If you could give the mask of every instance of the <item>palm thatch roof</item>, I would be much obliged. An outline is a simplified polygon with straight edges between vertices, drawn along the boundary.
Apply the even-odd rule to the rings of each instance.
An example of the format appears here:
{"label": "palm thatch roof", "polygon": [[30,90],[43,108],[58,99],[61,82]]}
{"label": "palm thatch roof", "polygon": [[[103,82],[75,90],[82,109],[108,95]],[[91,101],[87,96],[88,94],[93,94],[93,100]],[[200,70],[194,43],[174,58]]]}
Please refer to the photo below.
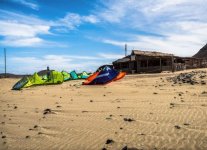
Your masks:
{"label": "palm thatch roof", "polygon": [[131,55],[124,57],[113,62],[114,63],[122,63],[131,61],[130,56]]}
{"label": "palm thatch roof", "polygon": [[138,55],[147,56],[162,57],[172,57],[173,55],[174,54],[162,53],[162,52],[148,51],[134,50],[132,50],[132,55]]}

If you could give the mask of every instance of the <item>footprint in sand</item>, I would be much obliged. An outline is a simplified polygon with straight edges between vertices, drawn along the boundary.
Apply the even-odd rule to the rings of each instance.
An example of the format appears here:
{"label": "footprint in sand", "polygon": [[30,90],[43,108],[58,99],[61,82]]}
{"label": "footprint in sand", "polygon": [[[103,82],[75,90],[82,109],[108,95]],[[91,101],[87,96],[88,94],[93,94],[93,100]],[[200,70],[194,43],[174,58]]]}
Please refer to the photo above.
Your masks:
{"label": "footprint in sand", "polygon": [[38,135],[44,134],[42,132],[38,132]]}
{"label": "footprint in sand", "polygon": [[31,137],[28,135],[25,137],[27,139]]}
{"label": "footprint in sand", "polygon": [[114,142],[114,140],[110,139],[106,139],[108,140],[104,143],[108,145],[109,144],[115,143]]}
{"label": "footprint in sand", "polygon": [[49,108],[45,109],[43,113],[44,115],[50,113],[51,113],[51,109],[47,109]]}
{"label": "footprint in sand", "polygon": [[177,129],[181,129],[181,127],[177,125],[173,126]]}
{"label": "footprint in sand", "polygon": [[136,120],[129,118],[124,118],[124,121],[131,122]]}
{"label": "footprint in sand", "polygon": [[87,113],[89,111],[82,111],[82,113]]}
{"label": "footprint in sand", "polygon": [[133,148],[130,148],[126,146],[121,149],[123,150],[140,150],[136,148],[131,147]]}
{"label": "footprint in sand", "polygon": [[52,110],[48,108],[44,110],[43,113],[44,115],[49,114],[54,114],[56,113],[52,111]]}
{"label": "footprint in sand", "polygon": [[203,95],[207,94],[206,90],[205,92],[204,90],[201,94],[205,94]]}
{"label": "footprint in sand", "polygon": [[6,138],[5,134],[4,136],[3,134],[2,139]]}

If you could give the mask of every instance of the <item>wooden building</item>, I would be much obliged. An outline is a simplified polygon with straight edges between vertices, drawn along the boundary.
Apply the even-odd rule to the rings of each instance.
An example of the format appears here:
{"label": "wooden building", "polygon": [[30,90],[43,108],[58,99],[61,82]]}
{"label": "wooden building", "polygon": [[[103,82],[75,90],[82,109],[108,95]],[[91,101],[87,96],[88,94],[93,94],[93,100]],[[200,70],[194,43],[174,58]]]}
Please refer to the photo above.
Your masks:
{"label": "wooden building", "polygon": [[174,57],[172,54],[163,53],[159,52],[151,52],[147,51],[133,50],[131,54],[131,55],[125,57],[121,59],[119,59],[113,62],[113,64],[115,68],[116,69],[124,71],[128,73],[134,73],[151,72],[171,71],[173,70],[173,62],[172,64]]}
{"label": "wooden building", "polygon": [[172,54],[158,52],[154,52],[137,50],[132,50],[131,55],[129,55],[121,59],[119,59],[113,62],[113,65],[115,69],[127,72],[128,73],[153,73],[165,71],[173,71],[171,72],[182,70],[196,68],[200,68],[202,64],[201,60],[197,58],[187,57],[181,57],[175,56]]}

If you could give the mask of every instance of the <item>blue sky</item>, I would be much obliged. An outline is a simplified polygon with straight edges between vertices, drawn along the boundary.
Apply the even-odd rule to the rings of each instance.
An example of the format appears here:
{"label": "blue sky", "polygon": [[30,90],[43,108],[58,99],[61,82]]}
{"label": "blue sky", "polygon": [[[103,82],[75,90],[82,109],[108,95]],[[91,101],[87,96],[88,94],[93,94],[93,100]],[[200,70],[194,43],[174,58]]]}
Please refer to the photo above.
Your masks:
{"label": "blue sky", "polygon": [[21,74],[30,73],[44,69],[49,65],[51,69],[71,71],[71,70],[84,71],[94,71],[99,65],[110,63],[116,59],[124,56],[124,43],[128,44],[129,54],[131,49],[150,50],[171,53],[181,56],[191,56],[197,52],[207,41],[207,17],[206,12],[207,8],[206,4],[207,0],[198,0],[194,1],[186,0],[106,0],[14,0],[0,0],[0,72],[4,72],[3,48],[7,48],[8,64],[8,72]]}

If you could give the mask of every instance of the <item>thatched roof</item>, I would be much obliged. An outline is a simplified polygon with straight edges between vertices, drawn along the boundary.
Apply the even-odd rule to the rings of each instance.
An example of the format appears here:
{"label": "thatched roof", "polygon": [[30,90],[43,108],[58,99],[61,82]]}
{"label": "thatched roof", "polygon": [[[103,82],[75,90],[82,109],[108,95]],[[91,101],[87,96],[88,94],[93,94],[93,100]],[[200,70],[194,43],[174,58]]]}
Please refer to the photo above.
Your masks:
{"label": "thatched roof", "polygon": [[149,56],[160,57],[170,57],[174,55],[172,54],[164,53],[152,51],[146,51],[136,50],[132,50],[132,53],[130,54],[135,55]]}
{"label": "thatched roof", "polygon": [[112,63],[121,63],[128,62],[132,59],[130,59],[130,55],[128,56],[127,56],[123,58],[117,60]]}
{"label": "thatched roof", "polygon": [[132,50],[132,51],[131,55],[126,56],[113,62],[114,63],[122,63],[136,60],[132,58],[134,55],[146,56],[153,57],[171,57],[175,55],[171,54],[165,53],[150,51],[146,51],[136,50]]}
{"label": "thatched roof", "polygon": [[200,58],[207,58],[207,44],[199,50],[193,57]]}

